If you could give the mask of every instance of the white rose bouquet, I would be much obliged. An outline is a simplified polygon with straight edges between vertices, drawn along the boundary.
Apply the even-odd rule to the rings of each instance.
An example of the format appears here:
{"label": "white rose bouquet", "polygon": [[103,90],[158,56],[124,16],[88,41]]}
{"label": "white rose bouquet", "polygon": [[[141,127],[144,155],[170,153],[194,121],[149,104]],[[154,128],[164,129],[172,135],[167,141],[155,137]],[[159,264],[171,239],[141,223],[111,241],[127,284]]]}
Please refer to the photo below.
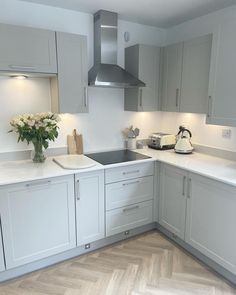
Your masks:
{"label": "white rose bouquet", "polygon": [[10,121],[10,124],[13,128],[8,132],[16,132],[18,135],[18,142],[26,140],[28,144],[31,142],[34,144],[35,154],[33,160],[35,162],[42,162],[46,159],[43,153],[43,148],[47,149],[50,141],[54,141],[58,136],[58,122],[60,121],[60,117],[55,113],[47,112],[48,113],[27,114],[21,115],[14,118]]}

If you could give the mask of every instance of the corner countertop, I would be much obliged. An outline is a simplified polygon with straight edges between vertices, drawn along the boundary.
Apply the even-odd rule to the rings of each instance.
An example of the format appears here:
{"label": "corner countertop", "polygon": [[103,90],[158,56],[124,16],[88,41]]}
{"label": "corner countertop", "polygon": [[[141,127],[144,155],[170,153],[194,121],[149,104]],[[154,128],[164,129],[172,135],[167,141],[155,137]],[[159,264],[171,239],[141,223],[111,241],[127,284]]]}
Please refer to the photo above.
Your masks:
{"label": "corner countertop", "polygon": [[31,161],[32,160],[0,162],[0,186],[43,179],[54,177],[69,175],[86,172],[107,169],[120,166],[132,165],[149,161],[158,161],[195,173],[220,181],[230,185],[236,186],[236,161],[232,161],[217,157],[195,152],[193,154],[185,155],[176,154],[173,150],[163,151],[154,150],[149,148],[136,150],[135,151],[151,157],[151,159],[128,162],[104,166],[98,163],[94,166],[90,168],[75,170],[67,170],[62,168],[53,161],[53,158],[49,158],[42,164],[36,164]]}
{"label": "corner countertop", "polygon": [[136,151],[151,157],[156,160],[188,171],[194,173],[216,180],[223,182],[230,185],[236,186],[236,161],[232,161],[202,153],[194,152],[191,154],[182,155],[184,154],[177,154],[172,150],[163,151],[146,148],[147,149],[136,150]]}

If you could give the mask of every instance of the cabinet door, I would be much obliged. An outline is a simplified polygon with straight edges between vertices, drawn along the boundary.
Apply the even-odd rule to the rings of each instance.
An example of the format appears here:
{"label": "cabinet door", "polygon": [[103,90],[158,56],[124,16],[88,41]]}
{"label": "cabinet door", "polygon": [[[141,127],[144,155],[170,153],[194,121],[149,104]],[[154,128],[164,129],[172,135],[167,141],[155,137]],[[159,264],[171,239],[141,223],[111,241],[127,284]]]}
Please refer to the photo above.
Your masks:
{"label": "cabinet door", "polygon": [[56,53],[56,49],[55,32],[45,30],[26,27],[17,26],[1,24],[0,27],[0,70],[3,71],[29,72],[50,73],[57,73]]}
{"label": "cabinet door", "polygon": [[139,111],[158,111],[158,96],[159,80],[159,76],[160,68],[159,70],[160,62],[160,48],[154,46],[140,45],[139,56],[139,79],[145,83],[147,87],[140,88],[141,93],[140,94]]}
{"label": "cabinet door", "polygon": [[235,229],[236,219],[236,188],[207,178],[192,174],[190,174],[191,183],[190,188],[190,197],[187,203],[186,236],[186,242],[230,271],[236,274],[236,253],[235,249],[236,241]]}
{"label": "cabinet door", "polygon": [[0,229],[0,272],[4,271],[5,269],[4,253],[2,241],[2,233]]}
{"label": "cabinet door", "polygon": [[211,51],[212,35],[202,36],[203,37],[196,38],[190,41],[184,42],[183,59],[182,84],[181,91],[180,112],[201,113],[207,113],[208,90],[209,84],[209,75],[211,55]]}
{"label": "cabinet door", "polygon": [[76,209],[77,231],[77,245],[81,245],[95,241],[104,238],[105,234],[104,233],[105,229],[104,216],[105,212],[104,205],[104,170],[100,171],[86,173],[82,173],[76,176]]}
{"label": "cabinet door", "polygon": [[159,222],[162,226],[182,239],[184,239],[185,228],[185,224],[186,198],[186,193],[187,181],[186,172],[180,169],[167,165],[162,165],[160,173],[160,194],[159,217]]}
{"label": "cabinet door", "polygon": [[179,111],[180,104],[181,88],[182,63],[183,49],[183,43],[171,45],[163,48],[163,52],[162,57],[163,55],[162,78],[162,91],[161,100],[162,110],[165,111],[174,112]]}
{"label": "cabinet door", "polygon": [[52,84],[53,89],[52,96],[52,110],[61,113],[84,113],[88,112],[88,97],[87,92],[88,80],[87,41],[85,36],[82,36],[73,34],[57,32],[56,34],[57,38],[57,46],[58,68],[58,79],[56,85]]}
{"label": "cabinet door", "polygon": [[125,54],[125,69],[138,78],[146,84],[146,87],[141,88],[137,88],[125,89],[125,110],[132,111],[157,111],[159,106],[158,99],[159,99],[158,94],[159,86],[160,48],[155,46],[145,45],[136,45],[126,49]]}
{"label": "cabinet door", "polygon": [[219,26],[217,31],[213,35],[212,54],[210,74],[208,106],[207,123],[228,126],[236,126],[236,101],[235,97],[236,71],[236,53],[235,49],[236,45],[236,36],[233,29],[236,25],[236,20],[228,22],[224,22]]}
{"label": "cabinet door", "polygon": [[0,210],[2,225],[6,264],[7,269],[13,268],[27,263],[53,255],[67,250],[76,246],[75,229],[75,212],[74,189],[74,179],[72,175],[67,177],[61,177],[3,187],[0,191]]}

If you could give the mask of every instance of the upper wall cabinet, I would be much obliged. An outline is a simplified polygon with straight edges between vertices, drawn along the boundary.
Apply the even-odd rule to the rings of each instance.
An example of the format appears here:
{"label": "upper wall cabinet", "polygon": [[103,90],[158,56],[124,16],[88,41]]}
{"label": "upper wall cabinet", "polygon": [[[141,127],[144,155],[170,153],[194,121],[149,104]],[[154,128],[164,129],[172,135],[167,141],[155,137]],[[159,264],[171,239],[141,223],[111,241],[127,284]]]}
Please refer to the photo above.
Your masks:
{"label": "upper wall cabinet", "polygon": [[182,64],[183,48],[183,43],[179,43],[181,44],[176,44],[165,47],[162,52],[162,59],[163,57],[162,66],[162,84],[161,105],[161,110],[166,111],[174,112],[179,111],[179,102],[181,83]]}
{"label": "upper wall cabinet", "polygon": [[212,35],[206,35],[186,42],[168,46],[163,49],[162,87],[162,110],[165,111],[199,113],[207,113],[207,103],[209,79],[209,74],[211,54]]}
{"label": "upper wall cabinet", "polygon": [[52,73],[57,73],[56,50],[55,36],[55,32],[46,30],[17,26],[1,24],[0,27],[0,71],[23,72]]}
{"label": "upper wall cabinet", "polygon": [[141,88],[137,88],[125,89],[125,111],[157,111],[159,108],[158,98],[159,84],[159,78],[160,48],[154,46],[146,45],[138,45],[140,44],[125,48],[125,69],[145,83],[146,87]]}
{"label": "upper wall cabinet", "polygon": [[57,45],[58,73],[58,77],[52,79],[51,83],[52,97],[52,111],[62,113],[84,113],[88,112],[88,100],[87,89],[88,81],[87,40],[85,36],[66,33],[58,32],[56,33]]}
{"label": "upper wall cabinet", "polygon": [[236,20],[225,22],[219,26],[217,31],[213,35],[212,55],[210,75],[208,104],[207,123],[212,124],[231,126],[236,126],[236,93],[235,95],[236,83],[236,37],[234,29],[236,25]]}

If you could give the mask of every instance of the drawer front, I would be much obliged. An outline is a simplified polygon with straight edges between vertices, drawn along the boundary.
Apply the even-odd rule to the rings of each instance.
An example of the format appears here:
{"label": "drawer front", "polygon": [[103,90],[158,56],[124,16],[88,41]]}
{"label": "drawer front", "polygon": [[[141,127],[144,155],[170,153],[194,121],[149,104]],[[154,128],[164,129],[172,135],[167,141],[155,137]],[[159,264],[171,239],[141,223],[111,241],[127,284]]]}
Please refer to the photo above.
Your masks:
{"label": "drawer front", "polygon": [[134,205],[121,208],[112,210],[106,212],[106,236],[111,236],[115,234],[117,234],[126,230],[129,230],[140,226],[151,223],[153,220],[153,201],[148,201],[140,203]]}
{"label": "drawer front", "polygon": [[154,189],[154,183],[153,176],[149,176],[147,177],[141,178],[128,180],[116,183],[108,184],[106,186],[106,210],[110,210],[145,201],[153,199]]}
{"label": "drawer front", "polygon": [[146,163],[131,165],[113,168],[107,169],[105,172],[105,182],[107,183],[111,183],[130,179],[154,175],[154,162],[146,162]]}

